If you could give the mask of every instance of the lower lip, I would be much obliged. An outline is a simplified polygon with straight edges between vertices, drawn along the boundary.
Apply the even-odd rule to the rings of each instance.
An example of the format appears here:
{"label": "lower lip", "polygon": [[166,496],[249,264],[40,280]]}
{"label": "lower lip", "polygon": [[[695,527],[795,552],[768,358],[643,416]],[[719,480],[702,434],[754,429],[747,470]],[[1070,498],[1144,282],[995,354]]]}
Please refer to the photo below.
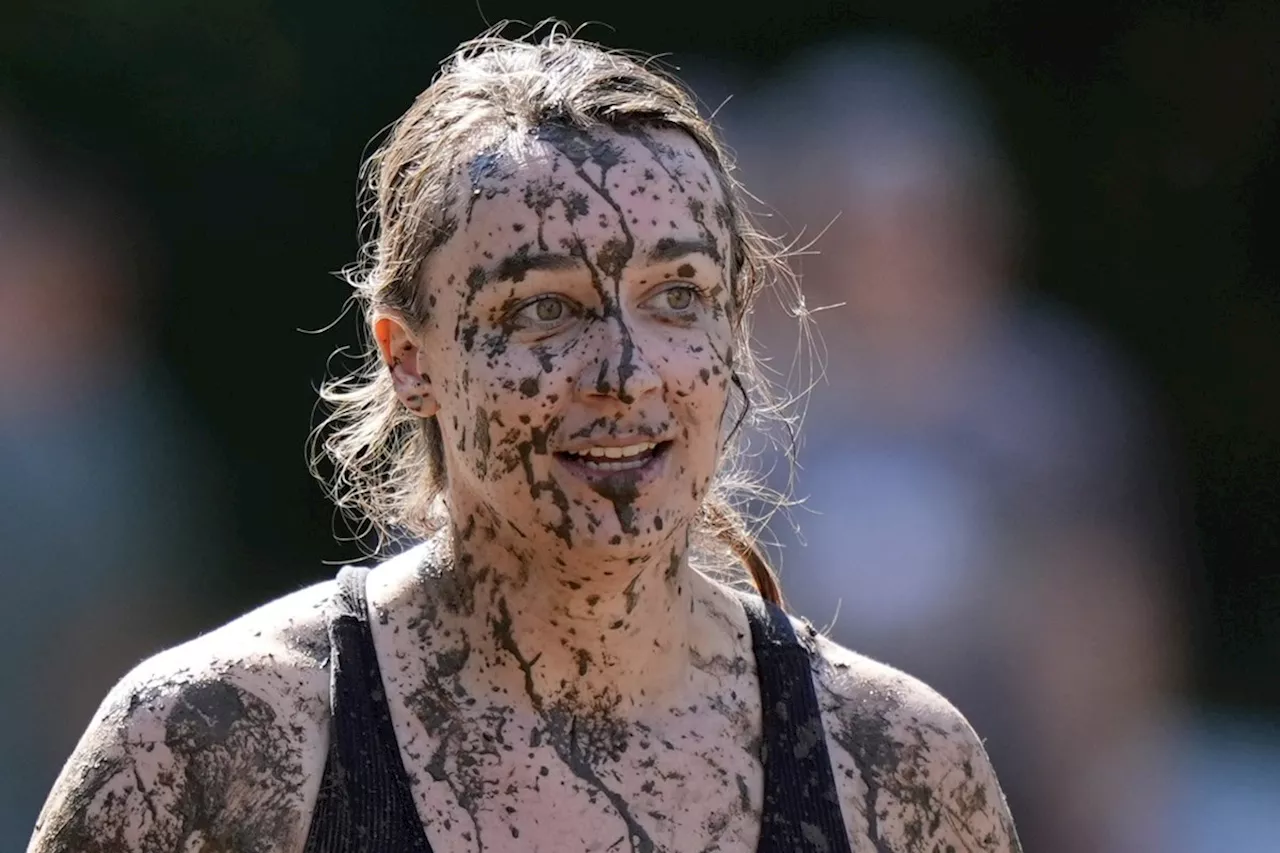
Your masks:
{"label": "lower lip", "polygon": [[[557,460],[572,473],[598,490],[636,489],[646,485],[656,479],[660,474],[670,447],[670,443],[664,443],[649,453],[644,461],[638,464],[632,462],[628,467],[614,470],[596,466],[576,456],[567,454],[556,454]],[[606,460],[615,463],[629,461],[624,459]]]}

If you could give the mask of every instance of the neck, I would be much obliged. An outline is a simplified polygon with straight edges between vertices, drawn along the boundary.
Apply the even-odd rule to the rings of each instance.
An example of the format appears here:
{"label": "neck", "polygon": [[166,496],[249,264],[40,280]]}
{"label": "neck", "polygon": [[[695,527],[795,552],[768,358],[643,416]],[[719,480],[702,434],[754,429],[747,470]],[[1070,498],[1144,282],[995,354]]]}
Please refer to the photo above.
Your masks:
{"label": "neck", "polygon": [[460,676],[475,696],[491,691],[509,697],[524,696],[538,713],[560,707],[609,707],[620,713],[643,714],[647,707],[672,699],[688,681],[694,586],[701,580],[687,567],[687,530],[673,530],[660,547],[581,549],[561,553],[510,537],[508,526],[477,511],[463,516],[468,520],[448,532],[448,567],[428,577],[430,600],[441,602],[434,615],[441,631],[457,630],[472,651]]}

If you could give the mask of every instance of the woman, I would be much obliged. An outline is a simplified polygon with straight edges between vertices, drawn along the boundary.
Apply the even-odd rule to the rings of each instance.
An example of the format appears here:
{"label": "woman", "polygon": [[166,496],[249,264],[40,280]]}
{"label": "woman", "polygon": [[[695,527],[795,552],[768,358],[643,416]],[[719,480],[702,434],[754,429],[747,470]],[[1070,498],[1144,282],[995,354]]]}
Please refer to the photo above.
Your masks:
{"label": "woman", "polygon": [[[777,585],[722,490],[751,365],[745,330],[753,299],[774,270],[764,242],[751,228],[722,150],[686,92],[637,62],[555,33],[537,45],[489,37],[464,46],[395,127],[368,167],[376,230],[365,268],[354,277],[375,341],[368,371],[328,388],[337,426],[327,441],[338,503],[379,526],[426,540],[371,571],[351,569],[140,665],[104,702],[48,800],[31,851],[699,851],[1016,851],[1010,815],[979,740],[957,711],[919,682],[838,647],[782,613]],[[738,593],[701,572],[723,551],[748,567],[761,595]]]}

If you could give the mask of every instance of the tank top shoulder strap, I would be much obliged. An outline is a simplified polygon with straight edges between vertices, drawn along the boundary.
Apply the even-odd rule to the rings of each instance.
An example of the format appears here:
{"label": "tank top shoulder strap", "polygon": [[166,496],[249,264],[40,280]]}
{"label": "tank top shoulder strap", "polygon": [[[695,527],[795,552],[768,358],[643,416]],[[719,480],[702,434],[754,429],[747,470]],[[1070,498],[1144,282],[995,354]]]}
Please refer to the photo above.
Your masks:
{"label": "tank top shoulder strap", "polygon": [[752,594],[740,593],[751,633],[762,704],[764,787],[764,804],[758,853],[853,853],[847,837],[812,672],[812,650],[797,636],[790,619],[782,609]]}
{"label": "tank top shoulder strap", "polygon": [[417,813],[390,716],[370,628],[366,590],[368,568],[344,567],[339,574],[329,625],[331,680],[330,744],[322,783],[304,853],[432,853]]}

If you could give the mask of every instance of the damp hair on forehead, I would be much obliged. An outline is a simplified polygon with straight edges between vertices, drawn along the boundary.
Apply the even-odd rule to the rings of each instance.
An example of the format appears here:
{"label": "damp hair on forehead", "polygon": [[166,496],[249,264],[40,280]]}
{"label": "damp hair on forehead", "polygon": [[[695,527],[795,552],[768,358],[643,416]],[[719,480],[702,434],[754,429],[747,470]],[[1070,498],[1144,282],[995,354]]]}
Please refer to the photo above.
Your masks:
{"label": "damp hair on forehead", "polygon": [[[757,298],[766,288],[803,324],[807,319],[795,279],[779,246],[754,226],[747,209],[748,194],[734,178],[728,154],[691,94],[654,64],[572,37],[561,24],[538,26],[522,39],[507,38],[501,26],[463,45],[445,61],[438,76],[397,121],[362,168],[362,255],[344,273],[363,312],[365,334],[374,311],[391,311],[420,328],[435,317],[420,276],[424,262],[458,230],[466,195],[493,177],[515,137],[554,129],[639,135],[674,130],[687,136],[703,154],[718,182],[725,205],[717,214],[731,237],[728,265],[734,343],[728,432],[713,489],[704,501],[694,537],[701,568],[744,568],[758,591],[768,599],[782,601],[776,578],[753,533],[788,501],[764,488],[742,462],[747,431],[775,439],[790,462],[792,455],[791,407],[759,373],[750,348],[750,315]],[[439,423],[406,410],[372,340],[354,369],[327,382],[320,391],[329,413],[313,435],[312,469],[362,542],[375,533],[379,549],[396,540],[429,536],[447,523],[441,499],[448,477]],[[750,524],[742,506],[762,507]]]}

